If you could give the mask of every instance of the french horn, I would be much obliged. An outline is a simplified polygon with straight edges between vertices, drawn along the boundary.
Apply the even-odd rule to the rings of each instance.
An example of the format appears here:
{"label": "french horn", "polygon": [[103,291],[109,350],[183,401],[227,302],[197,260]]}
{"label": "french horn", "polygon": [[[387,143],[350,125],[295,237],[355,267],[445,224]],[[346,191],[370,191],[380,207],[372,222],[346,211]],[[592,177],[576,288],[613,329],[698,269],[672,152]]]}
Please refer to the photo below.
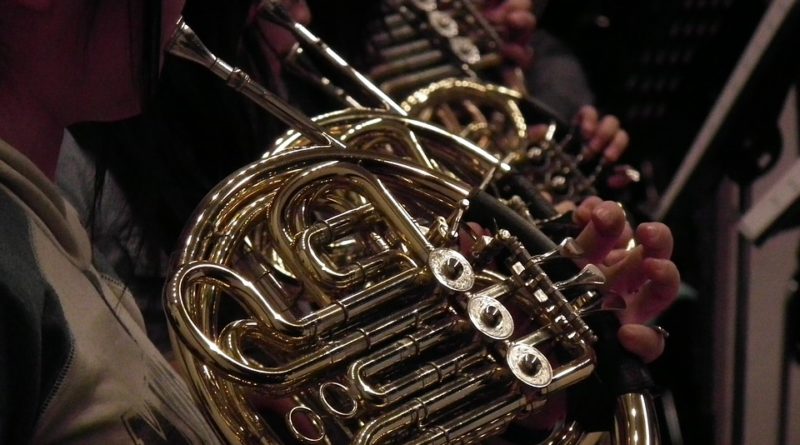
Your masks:
{"label": "french horn", "polygon": [[[572,261],[582,253],[570,238],[556,244],[521,216],[481,190],[456,177],[394,155],[402,151],[426,158],[425,144],[437,142],[480,153],[473,143],[424,123],[414,123],[413,141],[383,137],[400,119],[389,112],[360,110],[357,121],[339,133],[307,118],[207,50],[182,20],[169,45],[169,52],[202,65],[294,127],[303,139],[303,146],[270,155],[235,172],[208,194],[187,225],[165,289],[165,304],[174,345],[200,405],[223,439],[231,443],[463,444],[485,442],[503,434],[513,422],[546,408],[548,402],[600,375],[616,395],[616,419],[607,432],[585,432],[576,421],[557,424],[543,444],[658,444],[658,434],[650,394],[651,383],[634,361],[624,361],[624,372],[618,372],[620,354],[609,314],[595,311],[604,277],[593,265],[577,271]],[[395,146],[389,154],[364,147],[376,142]],[[491,233],[471,221],[484,221]]]}
{"label": "french horn", "polygon": [[[525,97],[510,89],[467,79],[447,79],[416,91],[409,100],[400,104],[362,73],[351,66],[324,42],[301,24],[294,21],[277,1],[264,0],[260,8],[262,16],[290,31],[299,42],[288,57],[288,64],[305,79],[339,100],[350,109],[327,113],[313,119],[321,126],[343,132],[353,132],[352,124],[366,118],[353,110],[371,106],[389,110],[381,122],[399,123],[390,127],[382,125],[382,136],[406,139],[410,143],[402,145],[415,148],[410,152],[396,154],[409,157],[427,167],[442,170],[498,196],[532,222],[539,223],[563,219],[543,196],[543,190],[560,199],[568,198],[578,200],[585,194],[593,191],[591,181],[578,172],[573,156],[561,150],[561,146],[547,142],[554,135],[555,124],[551,123],[545,143],[527,147],[527,121],[518,104]],[[411,127],[420,125],[419,121],[430,122],[438,126],[442,124],[425,112],[435,103],[441,105],[451,99],[477,110],[478,104],[485,104],[504,121],[512,123],[510,133],[501,133],[497,127],[481,135],[454,131],[450,126],[442,125],[444,129],[474,142],[468,149],[463,145],[422,147],[413,142],[414,136]],[[266,156],[291,148],[293,143],[303,146],[296,133],[289,143],[284,138],[267,151]],[[346,82],[347,87],[342,87],[321,73],[316,62],[320,62],[328,71],[332,71],[337,80]],[[469,119],[481,120],[481,111],[468,114]],[[449,104],[439,109],[453,110]],[[526,147],[524,155],[519,152],[522,146]],[[367,114],[375,112],[373,108],[367,108]],[[502,145],[507,151],[497,151]],[[421,107],[408,106],[413,102]]]}
{"label": "french horn", "polygon": [[[433,123],[470,140],[531,178],[539,192],[546,192],[558,200],[579,201],[588,196],[597,194],[594,184],[607,165],[603,159],[586,160],[576,131],[561,116],[526,91],[520,68],[508,67],[500,53],[501,39],[478,11],[479,5],[469,0],[380,0],[382,14],[370,24],[374,32],[368,42],[370,56],[363,70],[379,89],[398,102],[403,111],[411,117]],[[288,57],[289,64],[298,72],[307,72],[307,63],[303,63],[303,50]],[[543,139],[532,141],[528,135],[528,128],[536,122],[547,126]],[[634,181],[637,173],[629,167],[616,167]],[[514,189],[507,184],[502,187],[507,197],[514,194]],[[276,9],[269,0],[263,2],[264,10]],[[305,78],[316,77],[306,73]]]}

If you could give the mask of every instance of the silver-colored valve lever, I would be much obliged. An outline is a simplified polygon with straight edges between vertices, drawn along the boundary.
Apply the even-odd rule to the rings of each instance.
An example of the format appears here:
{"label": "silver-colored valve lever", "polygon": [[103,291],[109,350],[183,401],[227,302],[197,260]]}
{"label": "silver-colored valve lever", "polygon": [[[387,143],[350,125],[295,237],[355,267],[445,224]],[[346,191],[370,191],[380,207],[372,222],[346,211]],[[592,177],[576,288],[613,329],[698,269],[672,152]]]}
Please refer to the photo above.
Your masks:
{"label": "silver-colored valve lever", "polygon": [[559,282],[553,284],[560,291],[575,288],[597,286],[603,286],[606,282],[606,278],[602,271],[596,266],[592,264],[589,264],[582,269],[578,274],[566,280]]}
{"label": "silver-colored valve lever", "polygon": [[582,257],[584,253],[583,250],[577,242],[571,237],[567,237],[562,240],[560,244],[555,247],[554,249],[544,253],[532,256],[532,260],[536,263],[541,263],[556,258],[560,258],[577,259]]}

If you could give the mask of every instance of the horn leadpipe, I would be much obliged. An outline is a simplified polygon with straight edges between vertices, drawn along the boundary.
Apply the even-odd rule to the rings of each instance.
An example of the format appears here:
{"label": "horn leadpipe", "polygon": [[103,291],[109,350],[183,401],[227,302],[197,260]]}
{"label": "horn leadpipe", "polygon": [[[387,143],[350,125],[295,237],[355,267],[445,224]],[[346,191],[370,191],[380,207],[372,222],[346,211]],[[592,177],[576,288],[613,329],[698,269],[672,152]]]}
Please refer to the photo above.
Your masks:
{"label": "horn leadpipe", "polygon": [[405,110],[366,77],[351,66],[337,53],[300,23],[294,21],[285,9],[276,0],[264,0],[259,7],[263,16],[291,32],[299,42],[327,62],[340,75],[364,89],[365,93],[371,96],[388,109],[401,115],[406,115]]}
{"label": "horn leadpipe", "polygon": [[173,34],[166,47],[167,52],[178,57],[200,64],[225,81],[230,86],[241,93],[291,127],[295,128],[316,144],[344,148],[343,144],[330,135],[304,114],[265,88],[255,82],[240,69],[232,66],[215,56],[196,35],[181,17]]}

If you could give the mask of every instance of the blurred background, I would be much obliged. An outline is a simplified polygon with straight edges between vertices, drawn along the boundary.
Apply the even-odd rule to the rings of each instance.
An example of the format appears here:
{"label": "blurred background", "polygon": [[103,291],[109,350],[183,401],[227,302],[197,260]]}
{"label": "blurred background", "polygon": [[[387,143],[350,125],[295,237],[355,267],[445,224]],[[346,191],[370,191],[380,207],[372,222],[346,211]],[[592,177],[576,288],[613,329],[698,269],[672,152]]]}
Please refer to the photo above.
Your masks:
{"label": "blurred background", "polygon": [[539,27],[561,39],[575,54],[585,71],[598,109],[619,116],[632,138],[626,161],[641,171],[642,179],[630,196],[640,219],[661,219],[672,227],[676,240],[675,256],[685,285],[682,296],[660,323],[671,332],[666,354],[653,365],[658,381],[668,388],[664,394],[666,405],[674,404],[674,417],[666,410],[665,426],[673,444],[800,444],[800,380],[797,327],[800,322],[797,288],[800,167],[798,160],[798,104],[796,89],[800,75],[800,42],[796,2],[747,0],[563,0],[548,2],[540,16]]}

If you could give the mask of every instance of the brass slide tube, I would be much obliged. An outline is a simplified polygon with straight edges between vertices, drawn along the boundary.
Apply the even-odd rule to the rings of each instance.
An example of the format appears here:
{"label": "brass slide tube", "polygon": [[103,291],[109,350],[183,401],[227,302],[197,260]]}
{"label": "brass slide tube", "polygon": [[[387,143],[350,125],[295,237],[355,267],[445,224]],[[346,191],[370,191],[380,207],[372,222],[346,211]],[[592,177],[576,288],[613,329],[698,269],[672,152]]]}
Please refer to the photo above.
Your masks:
{"label": "brass slide tube", "polygon": [[361,428],[352,441],[352,445],[365,445],[378,444],[389,438],[390,436],[415,424],[423,424],[435,415],[450,406],[467,399],[482,390],[488,385],[494,385],[503,383],[505,373],[501,368],[494,366],[488,366],[471,373],[459,376],[439,387],[374,419]]}
{"label": "brass slide tube", "polygon": [[[172,314],[173,326],[181,332],[181,336],[185,341],[192,340],[190,347],[202,356],[217,369],[252,385],[259,385],[274,394],[284,394],[296,388],[318,373],[347,359],[364,352],[372,345],[377,344],[442,312],[436,298],[429,298],[418,303],[409,308],[405,307],[393,317],[375,322],[348,334],[337,340],[298,357],[288,363],[273,367],[266,367],[254,364],[243,363],[224,351],[201,332],[192,321],[184,308],[181,314]],[[201,273],[204,278],[220,279],[222,275],[215,275],[213,271],[221,272],[222,266],[203,264],[193,268],[189,267],[183,277]],[[239,301],[249,306],[257,318],[264,311],[258,304],[249,302],[253,295]],[[186,286],[190,280],[178,280],[180,285]],[[237,293],[240,292],[229,287],[228,292]],[[182,309],[183,305],[169,305]],[[268,324],[269,320],[259,321],[264,324]],[[231,284],[241,284],[247,286],[246,282]]]}
{"label": "brass slide tube", "polygon": [[425,364],[413,372],[392,381],[382,384],[372,381],[374,377],[392,367],[415,358],[431,348],[440,344],[460,331],[464,332],[469,325],[465,320],[451,318],[409,334],[366,357],[356,360],[348,369],[347,378],[351,386],[366,403],[377,408],[384,408],[411,394],[446,380],[464,368],[486,359],[486,351],[481,347],[475,345],[467,346],[463,350]]}
{"label": "brass slide tube", "polygon": [[325,146],[342,147],[341,143],[331,136],[322,128],[318,126],[301,113],[287,104],[268,90],[250,80],[249,76],[237,68],[231,66],[211,53],[208,49],[196,35],[184,22],[182,17],[177,24],[178,30],[167,45],[165,50],[172,54],[199,64],[205,67],[214,74],[226,81],[227,84],[270,112],[276,117],[291,127],[297,129],[316,144]]}
{"label": "brass slide tube", "polygon": [[[286,225],[283,219],[289,200],[299,190],[311,183],[322,181],[330,177],[338,177],[352,184],[353,188],[364,194],[387,221],[389,225],[409,246],[413,254],[424,264],[433,248],[408,213],[377,178],[362,167],[353,164],[337,163],[328,163],[313,167],[300,173],[281,188],[275,199],[268,221],[270,233],[275,241],[276,249],[292,270],[313,272],[325,266],[304,264],[304,260],[314,260],[306,255],[297,256],[298,249],[294,242],[293,234],[287,234],[285,229]],[[321,304],[330,304],[331,300],[312,277],[303,275],[299,277],[307,293]]]}

